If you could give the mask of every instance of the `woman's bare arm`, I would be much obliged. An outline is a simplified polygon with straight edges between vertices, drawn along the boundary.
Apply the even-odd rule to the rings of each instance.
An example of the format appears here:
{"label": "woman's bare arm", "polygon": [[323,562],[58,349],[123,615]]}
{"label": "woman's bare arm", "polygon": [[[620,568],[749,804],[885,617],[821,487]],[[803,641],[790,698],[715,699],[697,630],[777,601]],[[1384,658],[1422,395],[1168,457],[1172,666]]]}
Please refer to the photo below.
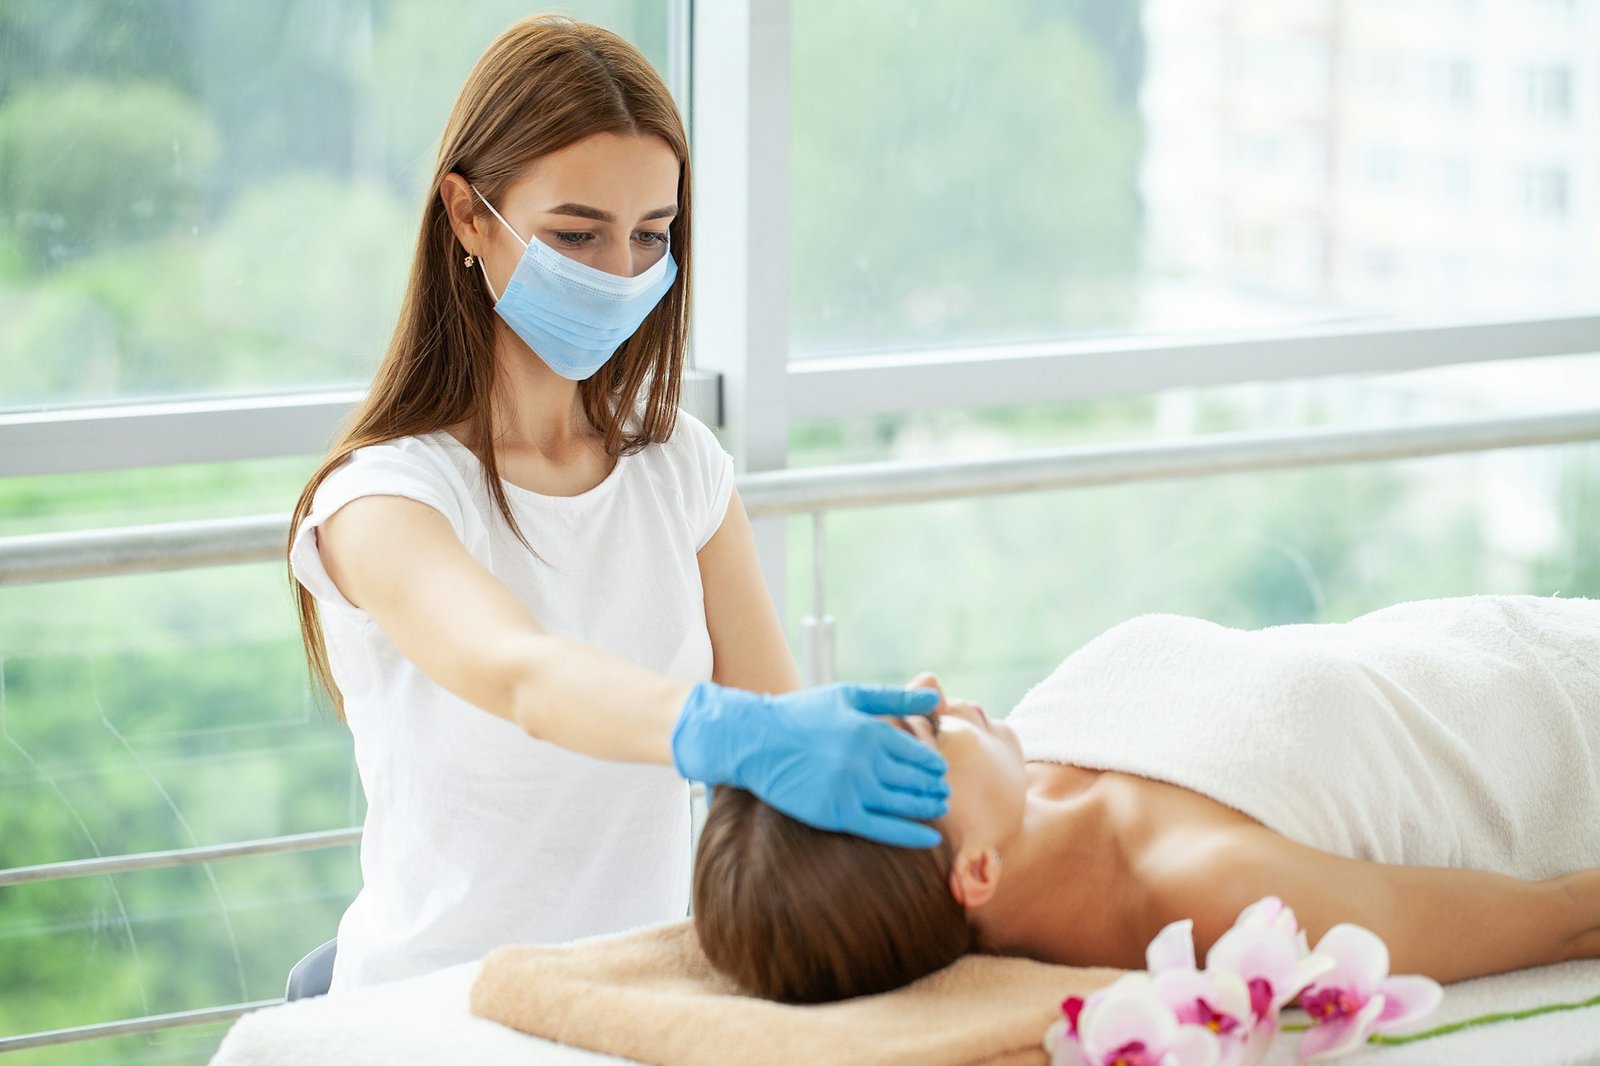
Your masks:
{"label": "woman's bare arm", "polygon": [[1446,982],[1583,957],[1600,957],[1600,869],[1536,883],[1486,871],[1397,866],[1341,858],[1293,842],[1257,825],[1220,833],[1214,843],[1195,849],[1190,860],[1176,865],[1151,888],[1152,923],[1156,928],[1177,918],[1194,917],[1197,950],[1205,950],[1232,925],[1242,908],[1267,895],[1277,896],[1293,908],[1312,945],[1333,925],[1345,922],[1367,927],[1389,945],[1392,972],[1421,974]]}
{"label": "woman's bare arm", "polygon": [[330,577],[348,600],[365,610],[394,645],[426,675],[459,698],[521,726],[527,733],[588,756],[625,761],[671,763],[671,730],[691,688],[588,645],[545,632],[525,605],[468,553],[445,517],[426,504],[397,496],[367,496],[351,501],[322,523],[317,533],[319,552]]}
{"label": "woman's bare arm", "polygon": [[752,528],[737,490],[733,491],[719,529],[698,553],[708,631],[713,645],[714,682],[757,692],[780,694],[800,689],[800,679],[763,576]]}

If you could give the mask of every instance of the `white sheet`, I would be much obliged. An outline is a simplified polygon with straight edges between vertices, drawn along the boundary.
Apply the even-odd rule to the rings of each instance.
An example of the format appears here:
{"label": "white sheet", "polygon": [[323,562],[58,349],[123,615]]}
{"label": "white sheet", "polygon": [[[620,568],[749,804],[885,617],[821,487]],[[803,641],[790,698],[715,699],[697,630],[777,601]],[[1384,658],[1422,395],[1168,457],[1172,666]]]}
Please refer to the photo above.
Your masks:
{"label": "white sheet", "polygon": [[[240,1019],[224,1040],[211,1066],[436,1066],[490,1062],[496,1066],[603,1066],[627,1061],[533,1038],[467,1015],[467,995],[478,965],[471,963],[415,978],[263,1010]],[[1600,1007],[1589,1008],[1509,1022],[1398,1047],[1377,1048],[1341,1061],[1356,1066],[1419,1066],[1443,1063],[1492,1066],[1575,1066],[1600,1062]],[[1518,972],[1449,986],[1441,1012],[1429,1024],[1439,1024],[1488,1013],[1517,1010],[1545,1003],[1577,1001],[1600,995],[1600,960]],[[1267,1066],[1284,1066],[1296,1062],[1294,1035],[1285,1033],[1273,1046]]]}

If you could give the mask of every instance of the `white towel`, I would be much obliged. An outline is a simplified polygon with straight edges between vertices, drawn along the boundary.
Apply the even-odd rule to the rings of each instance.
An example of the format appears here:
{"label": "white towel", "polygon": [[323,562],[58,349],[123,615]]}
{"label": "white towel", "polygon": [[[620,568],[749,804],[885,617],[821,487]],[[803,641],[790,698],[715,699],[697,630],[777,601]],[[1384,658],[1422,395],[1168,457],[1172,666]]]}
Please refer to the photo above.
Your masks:
{"label": "white towel", "polygon": [[1122,623],[1083,647],[1028,693],[1009,717],[1029,758],[1123,772],[1184,786],[1234,808],[1294,840],[1343,856],[1389,863],[1480,868],[1535,879],[1600,865],[1600,600],[1481,596],[1400,604],[1339,625],[1292,625],[1245,632],[1190,618],[1153,614]]}

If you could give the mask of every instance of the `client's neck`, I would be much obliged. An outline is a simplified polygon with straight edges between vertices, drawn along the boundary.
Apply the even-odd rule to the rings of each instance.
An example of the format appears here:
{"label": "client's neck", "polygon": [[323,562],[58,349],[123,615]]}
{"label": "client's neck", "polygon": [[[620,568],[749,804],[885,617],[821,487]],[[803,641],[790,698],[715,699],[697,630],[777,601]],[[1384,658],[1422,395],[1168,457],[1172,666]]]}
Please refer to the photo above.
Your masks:
{"label": "client's neck", "polygon": [[[1081,965],[1106,956],[1103,944],[1122,941],[1122,930],[1106,927],[1106,918],[1117,910],[1106,906],[1127,883],[1127,866],[1112,819],[1107,816],[1105,790],[1095,788],[1102,776],[1097,772],[1057,764],[1030,764],[1023,824],[1017,836],[1001,849],[1003,872],[994,896],[983,906],[970,912],[982,949],[1003,954],[1024,954],[1041,959],[1040,945],[1052,945],[1050,961]],[[1072,943],[1071,957],[1060,957],[1063,943]],[[1081,930],[1081,935],[1063,936],[1065,929]]]}

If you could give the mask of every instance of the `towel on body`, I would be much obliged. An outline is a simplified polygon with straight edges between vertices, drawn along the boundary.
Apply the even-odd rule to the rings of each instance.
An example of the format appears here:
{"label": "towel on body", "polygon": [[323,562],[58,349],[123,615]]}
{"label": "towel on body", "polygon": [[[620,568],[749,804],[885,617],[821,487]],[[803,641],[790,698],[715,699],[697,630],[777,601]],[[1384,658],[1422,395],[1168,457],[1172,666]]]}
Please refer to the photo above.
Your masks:
{"label": "towel on body", "polygon": [[745,995],[710,966],[688,921],[565,946],[504,947],[487,955],[471,990],[471,1013],[542,1038],[661,1066],[713,1063],[725,1066],[867,1062],[889,1066],[963,1066],[980,1063],[1002,1066],[1043,1066],[1042,1037],[1067,995],[1084,995],[1114,981],[1119,971],[1064,967],[1017,958],[969,955],[936,973],[892,992],[821,1005],[784,1005]]}
{"label": "towel on body", "polygon": [[1244,813],[1293,840],[1347,857],[1397,864],[1480,868],[1537,880],[1600,864],[1600,600],[1480,596],[1400,604],[1335,625],[1288,625],[1247,632],[1177,615],[1148,615],[1116,626],[1071,655],[1007,716],[1028,758],[1138,775],[1191,789]]}

